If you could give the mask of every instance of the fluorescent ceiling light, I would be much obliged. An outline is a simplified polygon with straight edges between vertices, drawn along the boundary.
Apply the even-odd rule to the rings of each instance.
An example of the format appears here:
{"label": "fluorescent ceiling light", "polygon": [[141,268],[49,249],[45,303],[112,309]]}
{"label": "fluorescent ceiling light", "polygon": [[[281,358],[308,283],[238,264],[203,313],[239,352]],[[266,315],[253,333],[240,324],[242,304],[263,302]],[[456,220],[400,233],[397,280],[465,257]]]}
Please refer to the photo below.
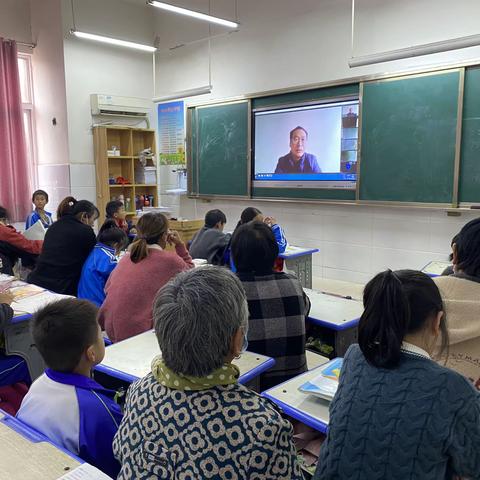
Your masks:
{"label": "fluorescent ceiling light", "polygon": [[209,15],[192,10],[187,9],[172,5],[164,2],[153,0],[148,0],[147,4],[167,11],[192,17],[231,28],[238,28],[239,24],[238,23],[227,20]]}
{"label": "fluorescent ceiling light", "polygon": [[351,58],[348,63],[350,67],[356,67],[370,65],[385,62],[438,53],[459,49],[480,46],[480,34],[436,42],[414,46],[396,50],[369,55]]}
{"label": "fluorescent ceiling light", "polygon": [[145,45],[123,40],[89,33],[79,31],[75,30],[71,30],[70,33],[75,36],[80,38],[92,40],[109,44],[114,45],[126,47],[140,50],[148,52],[155,52],[156,48],[152,46]]}
{"label": "fluorescent ceiling light", "polygon": [[212,89],[212,85],[206,85],[204,86],[195,88],[176,92],[153,98],[152,101],[155,103],[159,103],[172,100],[194,96],[202,95],[211,93]]}

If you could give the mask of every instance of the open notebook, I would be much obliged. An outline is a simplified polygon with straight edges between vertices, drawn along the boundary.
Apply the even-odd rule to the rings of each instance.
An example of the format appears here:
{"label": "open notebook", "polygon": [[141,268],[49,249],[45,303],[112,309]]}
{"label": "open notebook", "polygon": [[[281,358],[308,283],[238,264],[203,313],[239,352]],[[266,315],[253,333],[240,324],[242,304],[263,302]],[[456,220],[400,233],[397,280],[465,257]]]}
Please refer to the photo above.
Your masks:
{"label": "open notebook", "polygon": [[313,394],[327,400],[332,401],[338,387],[339,378],[343,362],[343,358],[336,358],[317,369],[320,372],[318,376],[300,386],[299,390],[303,392]]}

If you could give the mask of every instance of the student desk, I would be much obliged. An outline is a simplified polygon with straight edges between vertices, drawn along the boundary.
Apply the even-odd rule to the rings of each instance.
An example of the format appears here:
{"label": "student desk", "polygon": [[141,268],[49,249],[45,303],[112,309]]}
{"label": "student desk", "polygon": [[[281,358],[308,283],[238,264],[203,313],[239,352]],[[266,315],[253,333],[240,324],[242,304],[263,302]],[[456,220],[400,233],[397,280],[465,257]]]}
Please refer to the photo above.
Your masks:
{"label": "student desk", "polygon": [[426,274],[433,278],[442,275],[443,271],[447,268],[452,266],[451,262],[441,261],[432,261],[423,267],[421,271]]}
{"label": "student desk", "polygon": [[279,254],[279,258],[284,258],[286,269],[294,272],[303,287],[308,288],[312,288],[312,254],[320,251],[317,249],[311,249],[293,246],[289,245],[283,254]]}
{"label": "student desk", "polygon": [[[29,327],[29,322],[33,313],[50,302],[61,299],[71,297],[51,292],[18,280],[13,277],[5,275],[0,275],[0,283],[15,281],[14,288],[19,287],[26,290],[19,294],[19,299],[13,302],[11,306],[14,311],[14,315],[12,319],[3,326],[3,332],[5,336],[5,348],[7,355],[18,355],[26,361],[31,379],[32,381],[42,374],[45,368],[44,363],[33,342]],[[31,295],[28,295],[28,288],[32,289]]]}
{"label": "student desk", "polygon": [[12,480],[53,480],[58,478],[81,465],[83,461],[66,451],[52,444],[45,437],[13,417],[0,410],[0,442],[1,446],[0,463],[0,478]]}
{"label": "student desk", "polygon": [[308,319],[308,322],[321,328],[329,338],[334,347],[333,357],[343,356],[350,345],[357,340],[357,328],[360,316],[363,312],[363,307],[362,303],[349,297],[332,294],[323,293],[308,289],[303,289],[311,301],[311,307]]}
{"label": "student desk", "polygon": [[[329,410],[330,402],[314,395],[305,393],[298,390],[301,385],[319,375],[321,367],[316,368],[265,391],[261,395],[271,400],[281,408],[284,413],[321,432],[326,433],[329,421]],[[324,357],[324,363],[328,362],[328,359]]]}
{"label": "student desk", "polygon": [[[115,378],[131,383],[151,372],[151,363],[154,357],[161,354],[154,331],[151,330],[146,332],[106,347],[105,357],[102,363],[96,366],[95,370]],[[275,362],[272,358],[246,351],[242,354],[240,358],[233,361],[240,369],[240,374],[239,383],[245,384],[262,373],[266,370],[273,366]]]}

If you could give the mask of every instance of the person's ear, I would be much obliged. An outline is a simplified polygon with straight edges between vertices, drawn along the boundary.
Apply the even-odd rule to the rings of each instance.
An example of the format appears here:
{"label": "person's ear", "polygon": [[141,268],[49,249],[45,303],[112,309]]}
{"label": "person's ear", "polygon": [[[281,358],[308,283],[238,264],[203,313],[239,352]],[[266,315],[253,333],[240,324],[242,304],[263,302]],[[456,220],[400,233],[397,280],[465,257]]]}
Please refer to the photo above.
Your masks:
{"label": "person's ear", "polygon": [[244,333],[242,328],[239,328],[234,334],[231,340],[230,345],[230,352],[231,356],[235,358],[239,356],[241,354],[243,345],[244,337]]}
{"label": "person's ear", "polygon": [[452,246],[452,261],[453,265],[457,265],[458,263],[458,249],[456,244],[455,242]]}
{"label": "person's ear", "polygon": [[434,318],[432,324],[432,329],[435,337],[437,337],[440,335],[441,329],[440,327],[442,318],[444,316],[444,312],[440,310]]}
{"label": "person's ear", "polygon": [[90,345],[86,350],[85,354],[86,354],[87,359],[90,363],[95,364],[96,362],[96,358],[95,347],[94,345]]}

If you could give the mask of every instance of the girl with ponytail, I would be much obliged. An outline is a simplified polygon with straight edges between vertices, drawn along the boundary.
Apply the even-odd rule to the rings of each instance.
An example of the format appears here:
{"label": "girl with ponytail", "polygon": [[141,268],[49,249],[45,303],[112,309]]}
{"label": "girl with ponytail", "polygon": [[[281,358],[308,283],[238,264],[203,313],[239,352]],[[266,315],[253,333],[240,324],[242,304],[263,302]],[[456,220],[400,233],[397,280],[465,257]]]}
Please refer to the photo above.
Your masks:
{"label": "girl with ponytail", "polygon": [[108,219],[102,226],[97,237],[97,243],[87,259],[83,267],[78,289],[78,297],[89,300],[99,307],[103,302],[105,298],[105,285],[110,275],[119,262],[119,253],[128,246],[128,237],[124,230],[118,227],[114,219]]}
{"label": "girl with ponytail", "polygon": [[467,379],[431,359],[439,344],[442,352],[448,343],[448,338],[441,296],[433,280],[423,273],[411,270],[387,271],[376,275],[365,287],[363,301],[365,310],[360,319],[358,345],[351,345],[345,356],[338,389],[330,408],[330,423],[327,439],[322,448],[314,479],[319,480],[384,480],[420,479],[425,480],[452,480],[455,476],[480,480],[480,396]]}
{"label": "girl with ponytail", "polygon": [[[106,331],[110,339],[115,342],[128,338],[153,328],[152,311],[152,304],[159,289],[178,273],[193,267],[193,262],[185,246],[178,233],[168,229],[168,219],[161,213],[148,213],[141,216],[137,224],[137,237],[130,247],[128,252],[109,277],[105,288],[106,298],[100,310],[99,320],[101,325]],[[167,245],[173,246],[176,251],[165,251]]]}

